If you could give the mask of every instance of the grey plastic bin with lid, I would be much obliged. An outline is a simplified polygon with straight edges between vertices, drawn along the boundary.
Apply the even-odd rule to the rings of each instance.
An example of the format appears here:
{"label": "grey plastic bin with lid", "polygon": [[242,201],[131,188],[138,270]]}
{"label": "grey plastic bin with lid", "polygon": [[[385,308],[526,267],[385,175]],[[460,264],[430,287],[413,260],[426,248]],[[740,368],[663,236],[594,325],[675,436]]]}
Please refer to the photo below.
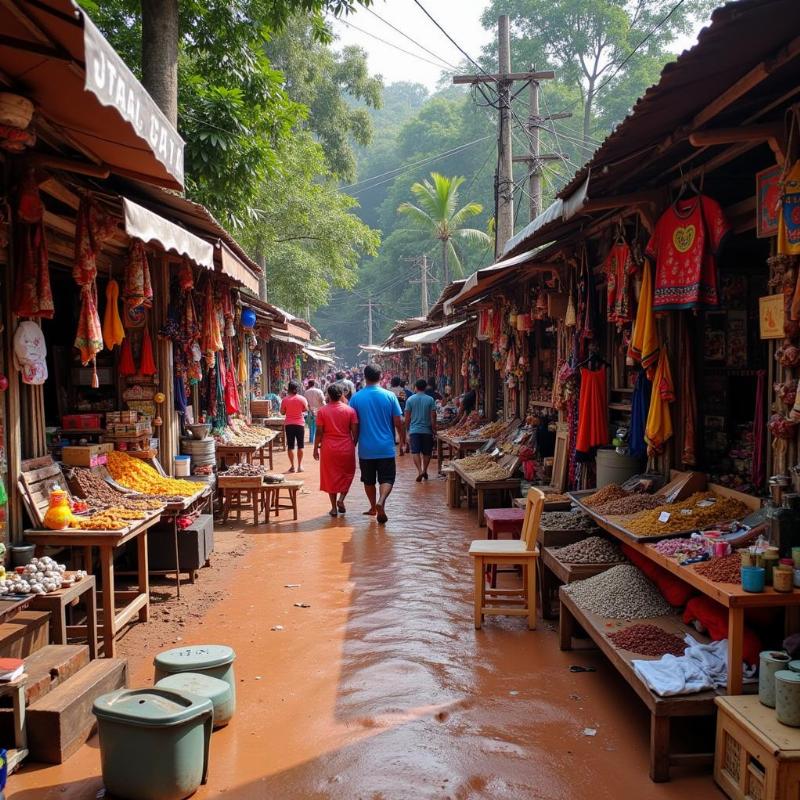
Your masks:
{"label": "grey plastic bin with lid", "polygon": [[235,711],[236,692],[234,668],[233,663],[236,657],[233,649],[224,645],[191,645],[162,652],[154,658],[154,683],[171,674],[190,672],[204,674],[227,682],[231,689],[232,712]]}
{"label": "grey plastic bin with lid", "polygon": [[123,689],[98,697],[92,709],[98,721],[103,781],[108,791],[120,800],[182,800],[195,792],[207,779],[210,743],[213,721],[213,709],[210,699],[158,688],[132,690]]}
{"label": "grey plastic bin with lid", "polygon": [[202,673],[188,672],[170,674],[157,682],[156,687],[208,698],[212,701],[214,716],[214,729],[221,728],[228,724],[235,711],[230,685],[226,682]]}

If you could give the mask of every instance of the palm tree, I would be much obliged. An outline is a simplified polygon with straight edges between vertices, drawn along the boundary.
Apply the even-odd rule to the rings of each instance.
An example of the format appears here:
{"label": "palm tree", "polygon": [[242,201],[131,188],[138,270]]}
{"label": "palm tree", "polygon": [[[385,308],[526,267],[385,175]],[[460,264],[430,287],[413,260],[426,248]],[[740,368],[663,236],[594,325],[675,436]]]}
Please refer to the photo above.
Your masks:
{"label": "palm tree", "polygon": [[480,214],[483,209],[480,203],[470,202],[458,209],[459,200],[458,191],[465,177],[449,177],[433,172],[430,180],[414,183],[410,190],[417,200],[418,206],[405,201],[398,208],[398,212],[407,215],[416,225],[417,229],[435,237],[441,242],[443,279],[446,286],[450,283],[450,265],[452,261],[453,271],[460,277],[463,273],[461,262],[453,240],[458,239],[488,244],[489,238],[487,234],[477,229],[462,227],[467,220]]}

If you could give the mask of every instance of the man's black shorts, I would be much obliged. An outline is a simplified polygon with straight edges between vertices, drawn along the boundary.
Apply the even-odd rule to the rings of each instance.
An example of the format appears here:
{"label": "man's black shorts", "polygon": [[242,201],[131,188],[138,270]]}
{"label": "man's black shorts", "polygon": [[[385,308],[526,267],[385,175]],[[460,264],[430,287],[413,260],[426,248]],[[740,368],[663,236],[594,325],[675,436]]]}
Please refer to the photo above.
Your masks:
{"label": "man's black shorts", "polygon": [[304,449],[304,442],[305,426],[299,425],[285,425],[286,446],[288,450],[299,449]]}
{"label": "man's black shorts", "polygon": [[425,456],[432,456],[434,438],[432,434],[422,433],[412,433],[409,436],[411,454],[421,454]]}
{"label": "man's black shorts", "polygon": [[361,480],[365,485],[386,484],[394,484],[396,476],[396,465],[395,458],[368,459],[359,459],[359,463],[361,475]]}

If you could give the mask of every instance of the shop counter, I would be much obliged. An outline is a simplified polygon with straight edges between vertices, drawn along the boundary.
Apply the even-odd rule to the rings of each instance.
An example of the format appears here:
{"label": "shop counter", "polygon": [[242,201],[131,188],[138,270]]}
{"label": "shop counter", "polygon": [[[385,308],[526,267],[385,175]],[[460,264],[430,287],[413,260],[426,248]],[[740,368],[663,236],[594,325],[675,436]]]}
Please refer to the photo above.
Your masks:
{"label": "shop counter", "polygon": [[[513,494],[518,493],[520,485],[520,480],[516,478],[509,478],[485,481],[476,481],[473,475],[464,471],[459,465],[453,464],[453,469],[463,487],[465,488],[468,507],[472,506],[473,494],[476,498],[478,523],[481,527],[485,525],[485,519],[484,515],[486,492],[496,492],[508,496],[508,505],[511,505]],[[461,488],[459,488],[459,498],[461,494]]]}

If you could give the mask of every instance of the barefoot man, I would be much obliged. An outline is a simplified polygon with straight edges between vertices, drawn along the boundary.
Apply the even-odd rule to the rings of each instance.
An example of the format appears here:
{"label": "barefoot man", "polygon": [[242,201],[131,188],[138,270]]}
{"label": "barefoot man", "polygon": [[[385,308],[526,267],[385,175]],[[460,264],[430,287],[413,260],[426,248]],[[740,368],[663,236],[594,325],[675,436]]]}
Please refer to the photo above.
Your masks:
{"label": "barefoot man", "polygon": [[376,517],[381,525],[388,520],[385,510],[385,504],[392,490],[396,475],[394,432],[396,429],[401,448],[405,448],[405,430],[400,406],[396,396],[378,385],[382,374],[377,367],[370,365],[364,368],[365,387],[353,395],[349,405],[356,411],[359,423],[357,443],[361,478],[371,508],[365,514]]}

